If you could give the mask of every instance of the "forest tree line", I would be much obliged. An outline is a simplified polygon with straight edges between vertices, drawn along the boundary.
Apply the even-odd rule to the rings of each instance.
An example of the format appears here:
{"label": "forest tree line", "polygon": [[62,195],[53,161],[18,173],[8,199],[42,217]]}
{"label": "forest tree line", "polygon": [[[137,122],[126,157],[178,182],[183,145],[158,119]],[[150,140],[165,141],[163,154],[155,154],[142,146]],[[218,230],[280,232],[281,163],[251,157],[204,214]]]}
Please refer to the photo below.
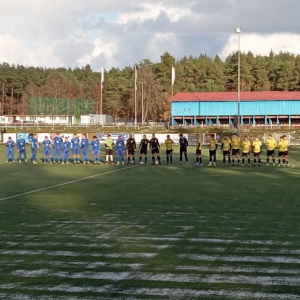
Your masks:
{"label": "forest tree line", "polygon": [[[170,112],[169,100],[172,96],[171,79],[171,70],[174,65],[176,72],[176,77],[173,89],[174,94],[178,92],[202,92],[237,91],[237,81],[238,57],[237,53],[232,53],[223,61],[218,55],[213,58],[201,53],[198,58],[193,56],[176,59],[169,53],[164,53],[159,63],[154,63],[147,59],[137,63],[137,116],[141,120],[142,85],[144,81],[143,92],[144,121],[148,119],[168,119]],[[0,114],[29,114],[29,103],[30,97],[44,97],[94,100],[95,106],[95,113],[100,113],[101,73],[93,71],[90,65],[80,68],[71,69],[61,68],[56,69],[35,67],[26,67],[22,65],[11,65],[3,62],[0,66]],[[300,56],[287,52],[276,54],[271,50],[268,56],[254,55],[250,52],[241,54],[241,91],[291,91],[300,90]],[[130,119],[134,118],[135,106],[135,75],[134,66],[128,66],[123,69],[113,68],[104,72],[103,92],[103,114],[111,115],[116,118],[123,118]]]}

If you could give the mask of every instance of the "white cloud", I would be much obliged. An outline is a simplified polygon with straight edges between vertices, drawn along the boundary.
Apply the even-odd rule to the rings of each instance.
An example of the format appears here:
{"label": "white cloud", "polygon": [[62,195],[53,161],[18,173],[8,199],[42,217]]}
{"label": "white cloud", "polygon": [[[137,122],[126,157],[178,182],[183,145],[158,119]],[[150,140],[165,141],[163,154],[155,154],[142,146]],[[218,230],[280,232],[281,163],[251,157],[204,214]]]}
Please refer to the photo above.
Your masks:
{"label": "white cloud", "polygon": [[177,42],[175,34],[171,33],[157,33],[153,35],[153,36],[150,40],[148,46],[149,52],[151,52],[154,56],[158,57],[167,51],[170,52],[175,48],[177,47]]}
{"label": "white cloud", "polygon": [[121,13],[118,18],[117,23],[122,24],[126,24],[130,22],[143,22],[147,20],[154,20],[158,18],[161,13],[165,13],[171,22],[175,22],[186,15],[190,13],[189,5],[185,5],[182,7],[178,6],[164,5],[162,3],[156,4],[150,3],[148,4],[143,4],[139,5],[139,10],[131,12],[125,13]]}
{"label": "white cloud", "polygon": [[95,66],[98,71],[101,67],[105,67],[108,68],[112,66],[115,66],[118,62],[114,59],[114,55],[115,55],[118,49],[116,44],[112,42],[104,43],[100,38],[93,40],[94,47],[91,53],[85,55],[81,57],[77,60],[78,64],[81,65],[91,64],[93,60],[94,60],[101,55],[105,57],[105,59],[102,64],[102,66]]}
{"label": "white cloud", "polygon": [[[254,54],[268,55],[272,49],[276,53],[283,52],[300,53],[300,34],[276,33],[278,34],[244,34],[242,33],[240,37],[241,52],[248,52],[249,50]],[[223,59],[230,54],[237,51],[238,47],[238,39],[236,34],[232,34],[229,38],[220,55]]]}
{"label": "white cloud", "polygon": [[59,66],[63,65],[53,54],[52,48],[45,43],[40,43],[37,47],[34,54],[29,48],[25,41],[23,41],[9,34],[0,35],[0,57],[4,60],[2,61],[11,64],[21,64],[25,66],[32,66],[39,67],[37,66],[48,67],[54,65]]}
{"label": "white cloud", "polygon": [[[299,36],[296,31],[298,27],[297,13],[300,8],[300,0],[289,0],[290,6],[281,0],[252,0],[249,6],[249,1],[227,0],[132,0],[128,1],[120,0],[90,0],[86,1],[78,0],[10,0],[1,2],[2,15],[0,21],[0,59],[10,63],[49,67],[79,67],[89,63],[94,70],[100,70],[101,66],[106,68],[130,66],[144,58],[157,62],[162,53],[168,51],[177,58],[190,55],[197,56],[202,52],[212,56],[220,52],[223,58],[237,49],[236,36],[232,33],[237,25],[242,26],[245,30],[241,37],[241,44],[243,52],[249,50],[259,54],[268,54],[272,47],[275,52],[286,51],[300,53],[299,47],[300,43]],[[265,16],[265,7],[268,7],[268,17]]]}

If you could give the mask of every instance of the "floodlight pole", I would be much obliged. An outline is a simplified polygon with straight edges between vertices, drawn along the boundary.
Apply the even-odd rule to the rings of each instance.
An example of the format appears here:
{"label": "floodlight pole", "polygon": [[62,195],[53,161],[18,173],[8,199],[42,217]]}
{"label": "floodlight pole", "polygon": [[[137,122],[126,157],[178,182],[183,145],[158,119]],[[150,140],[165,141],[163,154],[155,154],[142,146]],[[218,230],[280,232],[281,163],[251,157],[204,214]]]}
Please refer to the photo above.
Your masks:
{"label": "floodlight pole", "polygon": [[237,32],[238,40],[238,93],[237,97],[238,103],[238,118],[237,131],[239,138],[240,136],[240,63],[241,65],[240,58],[240,33],[242,32],[242,28],[240,27],[236,27],[235,30],[236,34]]}
{"label": "floodlight pole", "polygon": [[142,85],[142,99],[141,103],[142,109],[142,123],[143,125],[144,117],[144,91],[143,87],[145,83],[146,86],[146,82],[139,82],[137,83]]}

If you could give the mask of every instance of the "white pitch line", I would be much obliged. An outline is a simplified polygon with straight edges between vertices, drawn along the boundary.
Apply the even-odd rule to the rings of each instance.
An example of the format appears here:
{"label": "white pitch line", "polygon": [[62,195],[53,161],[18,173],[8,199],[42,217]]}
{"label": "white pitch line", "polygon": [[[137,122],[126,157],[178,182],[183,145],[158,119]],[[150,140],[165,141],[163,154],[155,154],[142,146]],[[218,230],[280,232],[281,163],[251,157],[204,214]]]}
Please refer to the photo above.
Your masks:
{"label": "white pitch line", "polygon": [[81,178],[63,183],[50,186],[38,189],[23,193],[7,197],[3,198],[0,199],[0,201],[2,201],[30,194],[46,190],[62,186],[85,180],[101,176],[116,172],[132,168],[136,167],[139,165],[135,165],[127,167],[121,169],[117,169],[112,171],[105,172],[103,173]]}
{"label": "white pitch line", "polygon": [[295,166],[294,164],[290,164],[290,168],[292,169],[296,167]]}
{"label": "white pitch line", "polygon": [[295,168],[295,165],[293,164],[288,164],[290,165],[286,168],[280,168],[280,171],[285,171],[286,170]]}

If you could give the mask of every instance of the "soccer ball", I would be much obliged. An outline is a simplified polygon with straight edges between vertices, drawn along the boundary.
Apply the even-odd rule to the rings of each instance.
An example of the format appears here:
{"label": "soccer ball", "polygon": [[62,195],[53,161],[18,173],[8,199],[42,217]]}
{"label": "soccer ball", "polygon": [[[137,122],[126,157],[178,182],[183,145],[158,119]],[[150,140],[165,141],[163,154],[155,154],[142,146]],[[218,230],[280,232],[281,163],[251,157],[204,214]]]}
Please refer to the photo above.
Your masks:
{"label": "soccer ball", "polygon": [[140,165],[143,165],[144,164],[143,161],[140,161]]}
{"label": "soccer ball", "polygon": [[157,166],[159,162],[157,161],[155,161],[155,163]]}

